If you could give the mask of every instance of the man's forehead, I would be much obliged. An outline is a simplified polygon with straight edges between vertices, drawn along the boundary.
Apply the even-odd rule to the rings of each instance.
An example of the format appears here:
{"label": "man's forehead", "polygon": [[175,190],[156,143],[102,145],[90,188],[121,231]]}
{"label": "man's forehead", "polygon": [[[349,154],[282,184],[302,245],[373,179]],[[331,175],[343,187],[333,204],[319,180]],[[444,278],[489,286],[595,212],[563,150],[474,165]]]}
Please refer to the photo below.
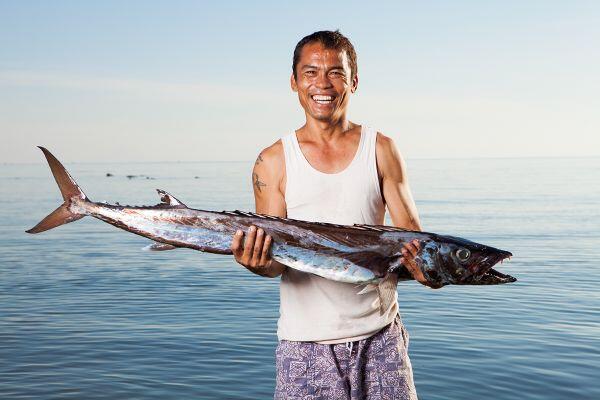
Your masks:
{"label": "man's forehead", "polygon": [[302,48],[300,59],[301,66],[308,65],[314,65],[315,62],[330,64],[337,64],[344,67],[349,67],[349,62],[347,52],[343,49],[338,50],[338,49],[327,48],[318,42],[313,43],[309,43]]}

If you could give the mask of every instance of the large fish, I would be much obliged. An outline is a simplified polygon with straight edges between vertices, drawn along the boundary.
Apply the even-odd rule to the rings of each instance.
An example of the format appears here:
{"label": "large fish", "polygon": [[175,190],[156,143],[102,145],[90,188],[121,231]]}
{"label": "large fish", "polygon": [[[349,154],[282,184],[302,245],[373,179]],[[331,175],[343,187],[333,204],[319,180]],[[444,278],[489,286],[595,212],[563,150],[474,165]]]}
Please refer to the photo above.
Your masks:
{"label": "large fish", "polygon": [[381,281],[389,274],[397,274],[400,281],[413,279],[407,269],[400,263],[401,253],[404,244],[415,239],[421,241],[421,247],[415,261],[433,288],[451,284],[500,284],[517,281],[514,277],[500,273],[492,268],[497,263],[511,256],[509,252],[456,237],[402,229],[388,226],[358,225],[353,226],[311,222],[276,217],[248,212],[236,211],[216,212],[192,209],[164,191],[158,190],[162,203],[152,206],[125,206],[91,202],[62,165],[47,149],[40,147],[46,158],[64,199],[64,203],[35,226],[27,233],[39,233],[76,220],[88,215],[130,232],[149,238],[157,243],[149,247],[154,250],[166,250],[181,247],[212,253],[231,254],[232,237],[237,230],[246,230],[251,224],[261,228],[272,237],[271,258],[289,267],[336,281],[360,284],[375,284]]}

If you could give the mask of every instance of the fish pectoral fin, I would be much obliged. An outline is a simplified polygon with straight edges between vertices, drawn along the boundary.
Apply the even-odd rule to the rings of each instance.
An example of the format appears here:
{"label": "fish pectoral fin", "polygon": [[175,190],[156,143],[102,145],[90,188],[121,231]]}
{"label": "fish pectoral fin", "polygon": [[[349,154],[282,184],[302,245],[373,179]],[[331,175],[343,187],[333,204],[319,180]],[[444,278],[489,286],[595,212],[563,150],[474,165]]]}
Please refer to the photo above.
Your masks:
{"label": "fish pectoral fin", "polygon": [[362,290],[357,293],[358,295],[362,295],[376,291],[378,296],[373,301],[371,305],[372,309],[379,309],[379,314],[382,315],[389,311],[391,306],[396,299],[396,291],[398,280],[396,273],[390,273],[376,283],[366,284]]}
{"label": "fish pectoral fin", "polygon": [[178,247],[168,244],[156,242],[155,242],[153,243],[148,245],[142,248],[142,250],[149,251],[164,251],[176,249]]}
{"label": "fish pectoral fin", "polygon": [[371,284],[367,284],[356,294],[361,295],[372,292],[372,291],[376,291],[378,286],[379,285],[375,284],[369,283]]}
{"label": "fish pectoral fin", "polygon": [[384,315],[390,308],[396,299],[397,287],[398,279],[397,274],[391,273],[386,275],[384,279],[380,281],[377,286],[379,303],[379,307],[380,315]]}

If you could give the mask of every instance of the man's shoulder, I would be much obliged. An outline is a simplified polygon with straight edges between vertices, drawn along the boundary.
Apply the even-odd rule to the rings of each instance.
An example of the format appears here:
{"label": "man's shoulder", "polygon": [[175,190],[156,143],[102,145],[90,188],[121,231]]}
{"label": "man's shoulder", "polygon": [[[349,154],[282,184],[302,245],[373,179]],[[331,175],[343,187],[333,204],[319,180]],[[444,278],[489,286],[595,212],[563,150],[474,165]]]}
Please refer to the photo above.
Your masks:
{"label": "man's shoulder", "polygon": [[402,159],[402,156],[395,143],[392,137],[386,135],[378,131],[376,141],[376,150],[378,158],[385,158],[398,159]]}
{"label": "man's shoulder", "polygon": [[376,147],[376,155],[378,172],[380,176],[391,175],[390,172],[396,172],[404,169],[404,161],[402,155],[399,151],[392,137],[386,135],[380,132],[377,132]]}
{"label": "man's shoulder", "polygon": [[396,148],[394,141],[392,138],[377,130],[376,135],[377,135],[376,140],[376,145],[378,149],[378,150],[389,151],[390,151]]}
{"label": "man's shoulder", "polygon": [[275,177],[281,175],[285,170],[285,159],[282,140],[280,139],[275,142],[261,151],[257,157],[254,168],[255,171],[261,171]]}
{"label": "man's shoulder", "polygon": [[284,156],[282,139],[280,139],[275,142],[261,151],[258,156],[257,161],[261,162],[272,163],[276,163],[284,160]]}

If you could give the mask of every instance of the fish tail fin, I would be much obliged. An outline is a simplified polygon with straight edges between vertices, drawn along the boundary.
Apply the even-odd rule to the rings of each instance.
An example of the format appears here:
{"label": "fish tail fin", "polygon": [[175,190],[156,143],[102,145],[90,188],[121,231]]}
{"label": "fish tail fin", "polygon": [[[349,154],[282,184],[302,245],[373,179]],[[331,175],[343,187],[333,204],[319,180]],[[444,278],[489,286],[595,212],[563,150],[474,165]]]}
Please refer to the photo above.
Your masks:
{"label": "fish tail fin", "polygon": [[33,234],[43,232],[61,225],[75,221],[86,215],[73,212],[68,208],[74,199],[85,201],[90,201],[85,194],[76,183],[63,166],[48,150],[43,147],[39,146],[46,158],[63,197],[64,203],[47,216],[34,227],[25,232]]}
{"label": "fish tail fin", "polygon": [[25,232],[32,234],[43,232],[52,229],[61,225],[75,221],[84,217],[84,215],[70,212],[67,205],[68,204],[64,203],[47,216],[34,227]]}

